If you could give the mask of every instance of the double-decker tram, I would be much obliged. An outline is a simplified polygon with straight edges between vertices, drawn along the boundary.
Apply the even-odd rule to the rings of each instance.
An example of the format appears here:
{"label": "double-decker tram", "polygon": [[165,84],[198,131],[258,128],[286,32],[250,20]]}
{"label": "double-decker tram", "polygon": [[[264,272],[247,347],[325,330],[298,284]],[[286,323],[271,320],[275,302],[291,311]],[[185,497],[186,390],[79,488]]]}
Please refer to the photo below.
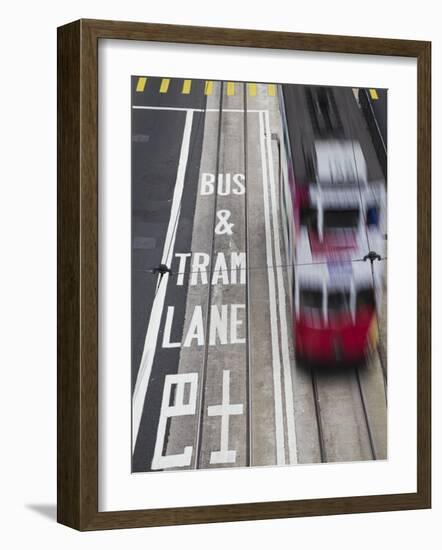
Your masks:
{"label": "double-decker tram", "polygon": [[385,256],[386,221],[386,190],[381,170],[374,169],[366,162],[374,159],[366,138],[363,116],[356,103],[356,96],[350,88],[307,87],[287,87],[288,93],[281,92],[280,101],[283,114],[282,177],[285,196],[283,207],[288,220],[287,243],[287,256],[293,264],[292,280],[293,298],[293,327],[295,351],[298,359],[307,362],[334,364],[344,362],[359,362],[376,347],[378,337],[377,322],[382,296],[383,273],[381,263],[376,261]]}
{"label": "double-decker tram", "polygon": [[331,261],[326,263],[302,265],[296,268],[294,295],[294,341],[297,358],[309,362],[322,363],[358,362],[376,347],[378,335],[377,324],[377,306],[380,302],[381,285],[377,273],[373,279],[369,262]]}

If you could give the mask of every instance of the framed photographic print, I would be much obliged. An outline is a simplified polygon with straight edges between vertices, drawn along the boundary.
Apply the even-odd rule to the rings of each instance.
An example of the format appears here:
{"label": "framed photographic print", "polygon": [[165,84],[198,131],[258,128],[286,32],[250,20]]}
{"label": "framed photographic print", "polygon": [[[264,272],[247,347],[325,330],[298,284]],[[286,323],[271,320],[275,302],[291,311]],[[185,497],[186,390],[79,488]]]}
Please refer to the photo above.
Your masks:
{"label": "framed photographic print", "polygon": [[80,20],[58,29],[58,522],[86,530],[426,508],[431,507],[430,423],[430,42],[88,20]]}

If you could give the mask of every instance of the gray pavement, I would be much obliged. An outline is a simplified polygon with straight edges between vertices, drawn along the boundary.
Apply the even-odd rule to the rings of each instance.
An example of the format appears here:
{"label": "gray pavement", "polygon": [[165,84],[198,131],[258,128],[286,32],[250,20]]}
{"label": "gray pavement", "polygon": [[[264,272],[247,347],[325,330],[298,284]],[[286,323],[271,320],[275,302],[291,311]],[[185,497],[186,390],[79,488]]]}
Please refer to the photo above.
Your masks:
{"label": "gray pavement", "polygon": [[[191,104],[189,98],[182,96],[175,82],[166,97],[155,92],[162,79],[151,79],[150,86],[141,94],[133,93],[133,105],[164,107],[164,109],[133,109],[132,116],[132,331],[132,384],[134,399],[140,413],[133,415],[133,424],[140,425],[135,433],[132,465],[133,471],[145,471],[151,463],[153,457],[155,436],[160,419],[160,413],[165,376],[176,373],[179,354],[179,349],[162,345],[166,316],[171,306],[174,312],[174,320],[171,341],[181,340],[186,295],[185,286],[177,286],[169,275],[165,275],[162,283],[167,288],[157,324],[152,313],[158,298],[159,275],[152,273],[152,269],[162,262],[165,255],[169,254],[168,231],[174,229],[173,251],[177,253],[188,250],[191,239],[203,134],[204,112],[194,111],[190,119],[186,110],[167,110],[171,105],[185,109]],[[179,215],[171,224],[173,201],[180,176],[185,190],[180,199]],[[193,108],[203,109],[206,102],[202,85],[192,95]],[[154,340],[148,332],[156,323],[158,335]],[[188,124],[189,140],[187,149],[184,137]],[[180,162],[185,169],[180,173]]]}

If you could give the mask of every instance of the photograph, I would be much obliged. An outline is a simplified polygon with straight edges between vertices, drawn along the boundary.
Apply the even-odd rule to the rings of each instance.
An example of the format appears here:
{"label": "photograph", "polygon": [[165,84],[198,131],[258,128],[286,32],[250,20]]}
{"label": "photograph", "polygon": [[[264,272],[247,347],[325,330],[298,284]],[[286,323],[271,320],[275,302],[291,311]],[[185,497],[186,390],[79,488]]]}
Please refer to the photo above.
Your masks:
{"label": "photograph", "polygon": [[387,275],[387,89],[300,84],[203,80],[151,75],[132,75],[127,117],[131,120],[131,355],[123,368],[131,368],[132,474],[203,469],[338,463],[388,460]]}
{"label": "photograph", "polygon": [[228,547],[268,550],[283,543],[335,550],[434,549],[440,537],[442,512],[442,403],[435,388],[442,387],[442,295],[436,283],[442,279],[442,221],[436,206],[442,203],[442,185],[431,185],[442,177],[442,124],[442,36],[436,3],[424,0],[399,11],[394,3],[373,1],[362,10],[349,0],[260,4],[236,0],[217,5],[198,0],[148,3],[136,1],[25,2],[4,4],[3,158],[2,229],[3,334],[2,453],[3,538],[17,549],[32,550],[40,540],[45,550],[138,550],[224,550]]}

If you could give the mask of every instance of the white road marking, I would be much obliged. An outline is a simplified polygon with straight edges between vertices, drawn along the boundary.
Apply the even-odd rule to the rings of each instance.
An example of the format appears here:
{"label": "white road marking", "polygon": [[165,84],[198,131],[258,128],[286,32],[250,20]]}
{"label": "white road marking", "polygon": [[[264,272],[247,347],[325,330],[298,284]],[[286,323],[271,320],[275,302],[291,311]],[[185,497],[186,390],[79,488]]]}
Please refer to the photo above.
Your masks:
{"label": "white road marking", "polygon": [[[260,146],[263,177],[263,189],[266,237],[266,254],[270,305],[273,373],[274,384],[275,426],[277,464],[285,464],[285,448],[281,368],[277,327],[276,290],[271,235],[272,231],[270,221],[269,178],[270,176],[270,189],[274,246],[276,257],[276,265],[281,265],[280,241],[275,192],[275,185],[273,168],[273,157],[270,138],[269,111],[264,109],[248,110],[247,113],[258,113],[260,129]],[[154,357],[169,275],[167,272],[164,276],[158,278],[156,294],[152,308],[142,357],[135,387],[133,401],[133,449],[135,445]],[[170,267],[175,241],[188,156],[193,116],[193,112],[218,112],[217,109],[196,109],[169,107],[132,106],[136,109],[186,111],[186,120],[170,219],[161,261]],[[296,434],[295,430],[293,398],[291,380],[290,361],[288,353],[286,307],[284,283],[281,270],[277,269],[279,313],[281,326],[281,339],[284,380],[284,393],[286,405],[287,426],[289,445],[289,463],[297,463]],[[222,109],[226,112],[244,113],[244,109]]]}
{"label": "white road marking", "polygon": [[162,346],[164,348],[181,348],[181,341],[177,342],[171,342],[172,323],[174,315],[174,306],[169,306],[167,309],[166,319],[164,328]]}
{"label": "white road marking", "polygon": [[267,165],[264,136],[264,114],[259,112],[260,142],[264,206],[265,231],[266,237],[266,259],[269,290],[272,357],[274,392],[275,420],[276,452],[276,459],[277,465],[285,464],[285,452],[284,429],[282,402],[282,391],[281,370],[279,350],[279,341],[277,331],[277,319],[275,289],[275,284],[271,236],[268,189],[268,184]]}
{"label": "white road marking", "polygon": [[[193,111],[187,111],[182,143],[173,198],[169,222],[165,240],[161,262],[169,267],[171,266],[173,251],[173,245],[175,241],[180,212],[181,206],[181,201],[183,190],[189,152],[191,134],[193,119]],[[157,286],[158,289],[159,280]]]}
{"label": "white road marking", "polygon": [[187,258],[191,257],[191,253],[176,253],[175,256],[179,258],[179,263],[177,280],[176,285],[178,286],[182,286],[184,282],[185,267],[186,267]]}
{"label": "white road marking", "polygon": [[[281,267],[277,267],[278,298],[280,325],[281,323],[281,344],[283,368],[284,380],[284,390],[286,410],[288,439],[289,457],[289,461],[292,465],[297,463],[297,452],[294,409],[292,387],[291,367],[289,355],[288,338],[288,331],[286,315],[286,296]],[[279,223],[279,218],[277,210],[277,205],[276,190],[273,163],[273,158],[269,117],[268,111],[263,114],[265,120],[267,153],[269,158],[270,192],[272,207],[272,214],[274,245],[277,266],[282,266],[283,264],[281,257]]]}
{"label": "white road marking", "polygon": [[[219,112],[219,109],[213,108],[204,109],[196,108],[174,107],[158,106],[135,105],[131,108],[139,110],[161,110],[193,112]],[[244,113],[244,109],[224,109],[223,107],[223,112]],[[248,109],[247,112],[250,113],[261,113],[266,111],[261,109]]]}
{"label": "white road marking", "polygon": [[[166,272],[163,276],[159,275],[155,297],[153,302],[141,360],[134,391],[132,402],[132,445],[134,450],[138,433],[148,385],[151,373],[157,342],[161,319],[169,276]],[[170,267],[176,235],[184,184],[185,175],[189,153],[189,149],[193,118],[193,110],[187,110],[176,180],[170,216],[166,238],[164,245],[162,262]]]}
{"label": "white road marking", "polygon": [[229,417],[232,415],[243,415],[243,404],[230,404],[230,370],[223,370],[222,404],[220,405],[209,406],[207,410],[208,416],[221,416],[221,434],[220,451],[212,451],[210,455],[210,464],[233,463],[236,461],[236,450],[229,450]]}
{"label": "white road marking", "polygon": [[[223,112],[236,113],[244,113],[244,109],[239,109],[241,108],[236,109],[232,108],[223,108]],[[262,113],[266,111],[265,109],[247,109],[247,113]],[[207,112],[217,112],[217,109],[206,109]]]}
{"label": "white road marking", "polygon": [[196,112],[203,112],[206,110],[204,109],[193,108],[177,107],[155,106],[137,105],[135,105],[131,108],[138,110],[160,110],[175,111]]}
{"label": "white road marking", "polygon": [[[182,373],[184,374],[167,375],[165,379],[160,416],[158,426],[155,448],[151,466],[152,470],[190,466],[193,449],[192,445],[185,447],[182,453],[166,456],[162,454],[167,425],[167,420],[172,417],[194,415],[196,410],[197,391],[198,379],[198,373]],[[190,384],[189,398],[188,403],[184,403],[184,388],[186,384]],[[170,400],[172,385],[175,385],[175,392],[174,403],[170,405]]]}

